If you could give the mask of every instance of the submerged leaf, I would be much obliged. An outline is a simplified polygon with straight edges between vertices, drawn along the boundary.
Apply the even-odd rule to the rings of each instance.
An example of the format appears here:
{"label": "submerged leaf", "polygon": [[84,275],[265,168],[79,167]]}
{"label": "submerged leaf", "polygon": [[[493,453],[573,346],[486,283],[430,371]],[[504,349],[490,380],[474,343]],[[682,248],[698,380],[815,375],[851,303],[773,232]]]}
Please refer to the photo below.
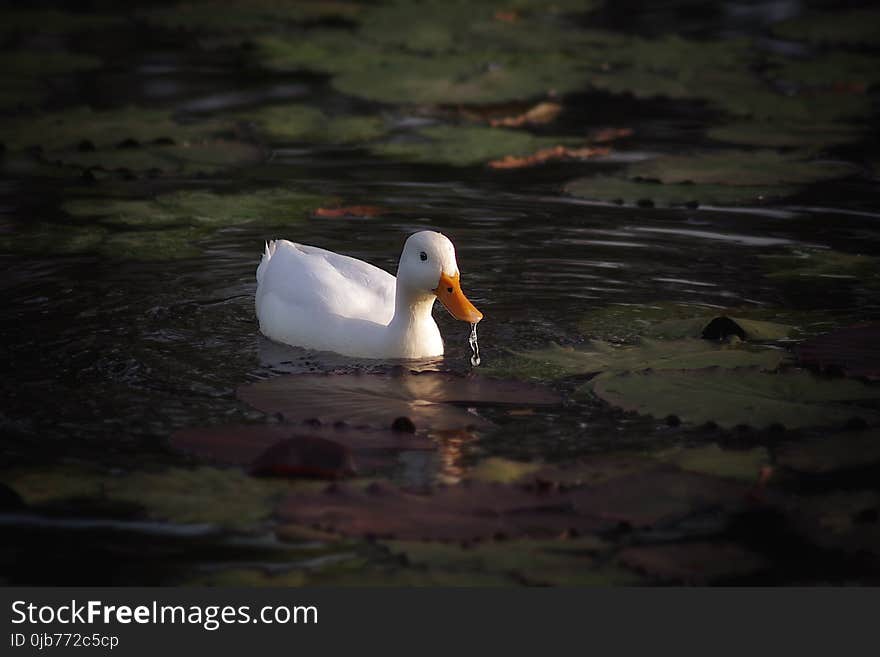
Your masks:
{"label": "submerged leaf", "polygon": [[343,445],[335,441],[313,436],[298,436],[274,444],[263,452],[254,462],[251,467],[251,474],[258,476],[297,477],[308,477],[326,479],[337,479],[355,474],[355,464],[351,451]]}
{"label": "submerged leaf", "polygon": [[238,397],[257,409],[269,413],[281,413],[290,421],[301,421],[316,418],[326,422],[343,421],[356,427],[362,425],[388,429],[400,417],[410,418],[417,429],[447,430],[486,425],[487,421],[478,415],[459,408],[453,404],[479,405],[510,404],[542,405],[559,403],[560,398],[548,389],[510,381],[498,381],[475,377],[465,378],[430,372],[418,374],[404,374],[399,376],[302,374],[277,377],[238,388]]}
{"label": "submerged leaf", "polygon": [[846,432],[782,444],[775,451],[777,465],[803,473],[816,474],[825,474],[845,470],[873,467],[877,467],[880,462],[880,431],[871,430],[859,432]]}
{"label": "submerged leaf", "polygon": [[182,429],[171,435],[170,444],[173,449],[214,463],[235,465],[250,466],[267,450],[277,444],[297,436],[319,438],[339,444],[359,454],[364,451],[393,452],[416,450],[436,450],[436,445],[432,440],[411,434],[389,431],[360,430],[349,427],[318,427],[310,425],[270,424],[251,425],[227,425],[212,427]]}
{"label": "submerged leaf", "polygon": [[880,325],[873,324],[839,329],[830,333],[812,338],[798,345],[797,354],[799,363],[822,371],[875,380],[880,379]]}

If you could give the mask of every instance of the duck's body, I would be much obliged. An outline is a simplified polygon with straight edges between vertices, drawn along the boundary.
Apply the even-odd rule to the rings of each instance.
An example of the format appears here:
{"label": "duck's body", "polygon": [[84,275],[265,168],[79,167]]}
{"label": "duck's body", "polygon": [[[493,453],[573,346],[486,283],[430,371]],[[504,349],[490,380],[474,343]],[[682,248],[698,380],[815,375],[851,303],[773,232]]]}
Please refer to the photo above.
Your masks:
{"label": "duck's body", "polygon": [[291,345],[336,352],[347,356],[375,358],[424,358],[442,356],[443,344],[439,329],[432,316],[433,302],[439,295],[452,313],[461,319],[476,322],[483,316],[465,299],[458,285],[458,270],[451,242],[439,233],[424,231],[409,237],[402,254],[397,278],[368,263],[319,248],[281,240],[270,242],[257,269],[256,313],[263,333],[271,339]]}

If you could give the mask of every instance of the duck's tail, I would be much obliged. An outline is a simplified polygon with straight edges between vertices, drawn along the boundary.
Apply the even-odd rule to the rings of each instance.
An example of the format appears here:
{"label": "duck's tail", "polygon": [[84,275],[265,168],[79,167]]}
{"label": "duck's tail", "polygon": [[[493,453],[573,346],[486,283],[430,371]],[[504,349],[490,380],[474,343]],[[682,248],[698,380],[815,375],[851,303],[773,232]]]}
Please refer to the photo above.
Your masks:
{"label": "duck's tail", "polygon": [[265,242],[265,249],[260,263],[258,266],[256,273],[256,278],[259,285],[261,283],[267,266],[276,249],[276,244],[275,240]]}

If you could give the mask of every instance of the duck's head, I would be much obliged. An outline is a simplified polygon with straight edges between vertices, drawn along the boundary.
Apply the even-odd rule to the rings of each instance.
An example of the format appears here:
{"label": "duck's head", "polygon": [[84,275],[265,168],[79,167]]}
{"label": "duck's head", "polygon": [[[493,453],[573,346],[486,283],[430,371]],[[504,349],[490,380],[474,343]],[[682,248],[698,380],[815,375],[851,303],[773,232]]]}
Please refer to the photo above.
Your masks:
{"label": "duck's head", "polygon": [[414,293],[425,293],[435,295],[452,315],[459,320],[476,323],[484,317],[466,297],[461,290],[459,269],[456,261],[455,249],[451,241],[441,233],[433,231],[420,231],[410,236],[405,243],[398,269],[398,282]]}

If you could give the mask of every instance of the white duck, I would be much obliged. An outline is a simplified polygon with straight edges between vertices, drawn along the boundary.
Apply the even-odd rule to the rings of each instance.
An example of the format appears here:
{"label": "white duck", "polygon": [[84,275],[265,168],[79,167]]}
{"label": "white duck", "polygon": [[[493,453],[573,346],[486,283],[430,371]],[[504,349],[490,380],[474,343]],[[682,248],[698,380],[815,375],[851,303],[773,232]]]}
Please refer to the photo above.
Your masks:
{"label": "white duck", "polygon": [[398,267],[397,277],[363,261],[315,247],[279,240],[269,242],[257,270],[256,313],[263,334],[276,341],[317,350],[327,350],[354,357],[383,358],[423,358],[441,356],[444,351],[443,340],[431,313],[435,299],[439,299],[455,318],[475,324],[484,317],[461,292],[454,245],[440,232],[422,231],[410,236],[405,243]]}

